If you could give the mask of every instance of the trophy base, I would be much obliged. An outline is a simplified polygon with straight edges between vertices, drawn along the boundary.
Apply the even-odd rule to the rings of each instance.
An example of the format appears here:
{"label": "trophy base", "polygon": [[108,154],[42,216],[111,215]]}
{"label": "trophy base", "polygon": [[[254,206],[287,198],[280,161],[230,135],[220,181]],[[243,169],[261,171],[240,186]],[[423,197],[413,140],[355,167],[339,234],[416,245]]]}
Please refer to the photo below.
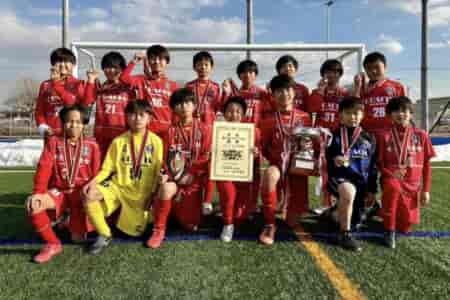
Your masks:
{"label": "trophy base", "polygon": [[290,174],[302,176],[319,176],[318,165],[315,160],[308,160],[298,159],[298,158],[293,160],[290,168],[289,171]]}

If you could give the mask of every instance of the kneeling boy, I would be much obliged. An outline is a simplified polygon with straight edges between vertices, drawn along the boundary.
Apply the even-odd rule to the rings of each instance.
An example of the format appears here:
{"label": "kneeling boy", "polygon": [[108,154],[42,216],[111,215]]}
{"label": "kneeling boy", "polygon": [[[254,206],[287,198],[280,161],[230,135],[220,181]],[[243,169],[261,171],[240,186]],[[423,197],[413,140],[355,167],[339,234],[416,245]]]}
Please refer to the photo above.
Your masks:
{"label": "kneeling boy", "polygon": [[120,207],[120,212],[117,223],[117,228],[131,236],[138,236],[145,232],[149,216],[147,209],[149,198],[156,189],[158,177],[161,169],[163,149],[161,140],[158,136],[147,129],[151,113],[150,105],[144,100],[137,100],[128,103],[125,109],[127,124],[130,130],[114,139],[108,150],[100,172],[95,179],[84,191],[87,195],[86,206],[87,213],[99,236],[94,244],[89,249],[90,254],[98,254],[109,244],[112,238],[112,233],[105,219]]}
{"label": "kneeling boy", "polygon": [[359,99],[352,97],[345,97],[339,104],[339,117],[341,125],[339,129],[334,132],[332,142],[326,152],[328,171],[328,191],[337,198],[337,208],[338,220],[340,228],[339,235],[339,244],[346,249],[354,251],[361,251],[361,247],[354,239],[351,234],[351,229],[361,222],[361,218],[365,205],[365,200],[373,203],[375,198],[377,174],[376,166],[375,141],[361,128],[360,124],[363,118],[364,107]]}
{"label": "kneeling boy", "polygon": [[[169,128],[164,138],[165,160],[166,164],[165,168],[168,174],[161,176],[160,188],[158,196],[154,204],[154,224],[153,233],[146,245],[151,248],[159,248],[165,236],[165,231],[168,217],[171,212],[184,229],[191,231],[196,231],[201,220],[202,208],[202,193],[208,179],[208,170],[210,157],[211,137],[211,128],[194,118],[194,113],[196,106],[195,97],[191,90],[183,88],[173,92],[170,101],[170,106],[179,120]],[[171,169],[172,164],[166,157],[173,154],[184,162],[184,169],[178,177]]]}
{"label": "kneeling boy", "polygon": [[59,113],[60,119],[63,126],[63,136],[50,136],[45,144],[43,152],[39,161],[34,179],[34,185],[32,194],[26,202],[26,209],[34,229],[46,243],[44,247],[38,255],[34,257],[34,262],[41,263],[49,261],[52,257],[61,253],[62,249],[61,243],[52,229],[50,216],[54,216],[57,220],[61,217],[66,209],[70,210],[69,230],[74,241],[80,241],[84,239],[87,232],[90,228],[83,210],[81,188],[97,174],[100,166],[100,153],[97,143],[92,139],[83,137],[83,126],[88,123],[87,110],[77,104],[71,107],[65,107]]}

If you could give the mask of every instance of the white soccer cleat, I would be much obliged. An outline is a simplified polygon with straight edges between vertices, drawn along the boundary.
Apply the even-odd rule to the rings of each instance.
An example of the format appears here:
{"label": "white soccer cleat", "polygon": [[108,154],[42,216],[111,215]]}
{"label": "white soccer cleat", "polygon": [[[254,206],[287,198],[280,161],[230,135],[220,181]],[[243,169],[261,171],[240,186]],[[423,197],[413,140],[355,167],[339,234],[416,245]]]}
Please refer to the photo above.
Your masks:
{"label": "white soccer cleat", "polygon": [[231,224],[229,225],[224,225],[223,228],[222,232],[220,237],[222,241],[227,243],[232,241],[233,238],[234,226],[235,225]]}
{"label": "white soccer cleat", "polygon": [[213,211],[213,208],[211,203],[208,203],[204,202],[206,203],[202,203],[202,214],[206,216],[211,215]]}

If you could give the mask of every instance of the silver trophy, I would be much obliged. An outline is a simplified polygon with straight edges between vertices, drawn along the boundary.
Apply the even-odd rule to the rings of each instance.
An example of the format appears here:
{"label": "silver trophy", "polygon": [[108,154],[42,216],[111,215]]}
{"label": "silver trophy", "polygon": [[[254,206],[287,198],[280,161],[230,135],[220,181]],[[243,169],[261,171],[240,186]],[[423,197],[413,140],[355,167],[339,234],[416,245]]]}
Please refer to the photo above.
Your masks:
{"label": "silver trophy", "polygon": [[319,176],[319,155],[322,148],[321,145],[324,141],[324,137],[331,135],[328,130],[322,128],[300,127],[296,127],[293,131],[293,153],[290,165],[289,173],[306,176]]}
{"label": "silver trophy", "polygon": [[173,179],[177,182],[178,181],[185,175],[187,160],[186,154],[182,151],[181,147],[176,146],[169,149],[168,154],[167,160],[168,170]]}

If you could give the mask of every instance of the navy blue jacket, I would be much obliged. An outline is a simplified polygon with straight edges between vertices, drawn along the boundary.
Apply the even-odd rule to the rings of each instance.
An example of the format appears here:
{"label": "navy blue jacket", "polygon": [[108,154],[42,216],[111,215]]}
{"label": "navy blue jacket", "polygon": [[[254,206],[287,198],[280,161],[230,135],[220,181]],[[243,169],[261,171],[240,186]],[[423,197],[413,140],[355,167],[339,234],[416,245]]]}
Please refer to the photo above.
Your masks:
{"label": "navy blue jacket", "polygon": [[[375,193],[377,192],[377,174],[376,161],[377,157],[376,150],[376,140],[363,130],[361,132],[360,136],[350,150],[350,165],[347,167],[337,167],[334,162],[334,159],[338,156],[342,156],[340,130],[340,128],[333,133],[332,142],[326,151],[326,155],[328,168],[328,177],[337,179],[340,178],[348,180],[356,184],[361,184],[366,186],[368,192]],[[348,132],[348,137],[351,138],[353,134],[354,128],[347,128]]]}

